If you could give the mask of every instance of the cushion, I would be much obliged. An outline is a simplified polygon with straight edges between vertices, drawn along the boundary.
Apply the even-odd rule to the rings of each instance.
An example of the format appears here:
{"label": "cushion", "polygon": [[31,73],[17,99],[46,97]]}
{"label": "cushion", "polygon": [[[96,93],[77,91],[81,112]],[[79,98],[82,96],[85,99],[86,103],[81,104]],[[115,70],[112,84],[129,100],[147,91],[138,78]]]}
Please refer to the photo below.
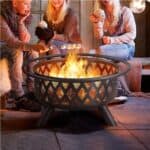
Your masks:
{"label": "cushion", "polygon": [[[133,60],[135,59],[128,61],[129,65],[130,63],[130,67],[131,67],[129,72],[124,76],[125,78],[126,83],[128,87],[131,92],[140,92],[141,90],[141,81],[142,75],[141,77],[142,71],[142,65],[141,61],[137,60]],[[121,70],[124,70],[126,66],[124,64],[120,63],[119,65]]]}

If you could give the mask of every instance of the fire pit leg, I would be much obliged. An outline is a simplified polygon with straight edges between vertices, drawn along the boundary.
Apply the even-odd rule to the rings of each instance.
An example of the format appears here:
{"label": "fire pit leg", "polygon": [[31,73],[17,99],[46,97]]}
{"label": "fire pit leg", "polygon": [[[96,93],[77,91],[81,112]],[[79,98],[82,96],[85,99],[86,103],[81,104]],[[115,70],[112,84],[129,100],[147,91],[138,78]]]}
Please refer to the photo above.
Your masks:
{"label": "fire pit leg", "polygon": [[49,119],[51,114],[54,110],[50,107],[42,107],[41,113],[42,113],[40,120],[38,122],[38,127],[44,127],[47,123]]}
{"label": "fire pit leg", "polygon": [[104,119],[108,125],[112,126],[116,126],[117,125],[115,120],[114,119],[111,113],[106,105],[101,105],[103,106],[99,106],[99,110],[102,115],[103,115]]}

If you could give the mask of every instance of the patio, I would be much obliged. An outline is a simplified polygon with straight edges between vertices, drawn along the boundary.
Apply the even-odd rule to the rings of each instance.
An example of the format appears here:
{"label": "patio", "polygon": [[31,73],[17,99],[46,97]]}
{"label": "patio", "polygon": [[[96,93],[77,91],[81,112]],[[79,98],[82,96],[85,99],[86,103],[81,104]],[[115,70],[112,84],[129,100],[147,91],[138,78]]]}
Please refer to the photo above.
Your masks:
{"label": "patio", "polygon": [[[107,126],[103,119],[101,114],[96,110],[90,111],[80,111],[76,112],[60,111],[60,110],[51,117],[46,127],[40,128],[37,125],[41,116],[41,112],[14,111],[5,109],[5,100],[0,101],[0,150],[150,150],[150,94],[149,97],[129,97],[127,102],[123,104],[108,106],[113,116],[117,123],[117,126]],[[134,14],[137,27],[137,32],[135,57],[131,63],[133,66],[128,77],[128,86],[132,92],[140,92],[138,91],[146,92],[150,92],[150,48],[150,16],[149,18],[150,10],[150,2],[146,1],[146,8],[144,12],[138,14]],[[70,6],[75,11],[79,25],[79,29],[82,39],[82,43],[85,47],[85,51],[89,52],[90,49],[97,48],[99,45],[99,40],[95,39],[91,22],[89,17],[94,7],[94,0],[70,0]],[[32,6],[31,11],[33,19],[29,28],[29,32],[31,33],[31,43],[33,44],[39,42],[35,34],[35,28],[43,18],[44,13],[47,5],[48,0],[32,0]],[[129,6],[130,0],[120,0],[125,6]],[[7,64],[0,66],[3,71],[2,67],[8,67]],[[4,87],[1,81],[0,85],[3,91]],[[4,79],[4,85],[7,85]],[[7,75],[0,74],[5,77]],[[7,96],[4,95],[4,100]],[[26,86],[26,83],[22,84]]]}
{"label": "patio", "polygon": [[90,112],[77,112],[79,113],[72,112],[71,114],[66,112],[59,112],[52,117],[49,122],[46,128],[37,128],[37,122],[40,116],[40,113],[22,112],[9,111],[5,110],[1,110],[2,126],[2,133],[1,135],[2,141],[1,145],[3,150],[31,150],[35,149],[42,150],[101,150],[105,149],[110,150],[131,150],[146,150],[150,149],[150,145],[149,141],[150,137],[150,115],[149,117],[150,107],[149,98],[135,97],[130,97],[128,101],[124,104],[108,106],[117,122],[117,126],[111,127],[106,126],[100,116],[96,111]]}

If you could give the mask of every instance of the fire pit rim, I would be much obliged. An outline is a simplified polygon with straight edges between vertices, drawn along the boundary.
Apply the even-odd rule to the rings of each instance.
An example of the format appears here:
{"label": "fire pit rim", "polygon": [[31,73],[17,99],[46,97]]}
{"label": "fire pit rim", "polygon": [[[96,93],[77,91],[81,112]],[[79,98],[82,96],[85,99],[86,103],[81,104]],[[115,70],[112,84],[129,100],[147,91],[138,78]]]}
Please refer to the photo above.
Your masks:
{"label": "fire pit rim", "polygon": [[[69,82],[67,81],[74,82],[85,82],[86,79],[87,82],[91,82],[96,81],[109,79],[114,78],[116,78],[127,73],[130,69],[130,65],[127,61],[123,60],[120,59],[115,57],[102,55],[96,54],[81,53],[78,55],[83,56],[85,56],[90,57],[103,59],[110,60],[108,61],[120,62],[126,65],[126,69],[122,71],[121,72],[118,65],[113,63],[114,62],[108,62],[118,68],[118,72],[110,75],[104,76],[95,77],[87,78],[65,78],[55,77],[43,75],[41,75],[35,72],[25,72],[30,76],[35,78],[39,77],[38,78],[51,81],[62,81],[63,79],[63,82]],[[63,54],[56,54],[54,55],[50,55],[42,57],[37,57],[39,58],[32,59],[25,63],[25,66],[30,63],[39,60],[37,61],[42,60],[47,60],[45,61],[59,57],[58,58],[62,57],[63,58],[67,55]],[[38,64],[38,63],[34,65],[34,70],[35,68]],[[43,62],[44,64],[44,61]]]}

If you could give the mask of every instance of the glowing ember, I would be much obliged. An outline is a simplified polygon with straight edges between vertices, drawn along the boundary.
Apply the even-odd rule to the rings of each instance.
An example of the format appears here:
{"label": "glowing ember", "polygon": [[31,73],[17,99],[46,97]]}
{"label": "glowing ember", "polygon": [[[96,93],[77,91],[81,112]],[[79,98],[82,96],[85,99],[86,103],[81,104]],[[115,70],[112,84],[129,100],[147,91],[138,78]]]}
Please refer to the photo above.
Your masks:
{"label": "glowing ember", "polygon": [[66,56],[65,61],[63,65],[59,67],[57,65],[53,64],[49,73],[49,76],[64,78],[88,78],[93,77],[100,76],[100,72],[98,68],[92,65],[90,65],[87,59],[79,58],[77,54],[74,52],[72,51]]}

